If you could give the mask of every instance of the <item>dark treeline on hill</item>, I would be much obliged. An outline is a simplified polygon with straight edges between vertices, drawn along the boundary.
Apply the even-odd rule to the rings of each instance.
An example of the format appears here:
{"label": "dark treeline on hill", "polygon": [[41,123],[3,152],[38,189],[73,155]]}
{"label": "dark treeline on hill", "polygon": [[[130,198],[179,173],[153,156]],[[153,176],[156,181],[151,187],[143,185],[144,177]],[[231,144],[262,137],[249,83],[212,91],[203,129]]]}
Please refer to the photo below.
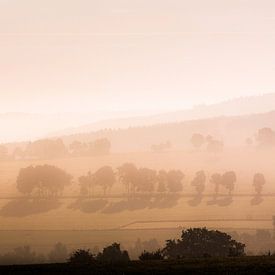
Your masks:
{"label": "dark treeline on hill", "polygon": [[[177,240],[167,240],[165,246],[154,251],[153,250],[147,251],[146,250],[140,251],[139,260],[141,261],[164,260],[171,260],[189,258],[218,257],[239,257],[245,255],[244,251],[245,245],[235,240],[228,234],[215,230],[209,230],[205,228],[191,228],[182,231],[181,238]],[[65,262],[66,261],[71,264],[93,264],[97,262],[108,263],[127,263],[131,260],[128,251],[124,249],[122,249],[120,243],[114,243],[105,247],[100,251],[98,247],[92,250],[88,249],[76,249],[70,253],[65,245],[61,243],[57,243],[47,255],[37,254],[28,246],[15,248],[14,251],[9,253],[0,255],[0,264],[23,264],[42,263],[46,262],[51,263]]]}
{"label": "dark treeline on hill", "polygon": [[70,253],[65,246],[59,243],[50,252],[47,256],[33,252],[29,247],[19,248],[15,249],[12,253],[0,255],[0,270],[1,274],[184,274],[257,274],[273,274],[275,266],[275,259],[273,254],[269,253],[264,256],[246,256],[244,251],[245,245],[233,239],[229,234],[216,230],[209,230],[205,228],[192,228],[183,230],[180,239],[176,240],[172,239],[166,241],[164,247],[158,249],[150,252],[145,250],[140,253],[138,260],[131,260],[128,251],[121,248],[120,243],[113,243],[96,252],[86,249],[76,249]]}
{"label": "dark treeline on hill", "polygon": [[[48,252],[44,252],[37,253],[28,246],[20,247],[16,248],[12,251],[7,253],[0,252],[0,274],[100,274],[216,274],[274,274],[275,265],[274,242],[272,249],[270,245],[272,241],[272,236],[267,234],[267,230],[260,230],[253,236],[255,244],[261,244],[261,249],[256,256],[247,256],[245,250],[246,241],[240,240],[240,237],[233,232],[228,234],[218,230],[212,230],[204,228],[190,228],[182,230],[180,238],[166,240],[165,244],[161,246],[155,241],[151,240],[145,247],[139,239],[136,243],[134,247],[125,247],[116,242],[110,245],[104,244],[101,249],[97,246],[91,249],[87,248],[80,248],[68,249],[63,243],[58,243]],[[242,239],[246,240],[245,233],[242,233],[243,237]]]}

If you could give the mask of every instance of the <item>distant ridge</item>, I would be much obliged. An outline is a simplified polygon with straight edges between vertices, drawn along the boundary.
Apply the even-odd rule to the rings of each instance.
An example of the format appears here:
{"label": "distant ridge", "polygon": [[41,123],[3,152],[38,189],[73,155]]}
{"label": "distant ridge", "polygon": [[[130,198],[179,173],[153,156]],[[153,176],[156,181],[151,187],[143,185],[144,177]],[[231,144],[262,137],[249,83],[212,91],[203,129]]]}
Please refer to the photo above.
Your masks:
{"label": "distant ridge", "polygon": [[270,93],[257,96],[242,97],[215,104],[207,105],[198,105],[191,109],[177,111],[148,116],[138,116],[126,118],[104,120],[89,124],[84,125],[80,127],[70,128],[49,134],[50,136],[71,135],[81,133],[87,133],[104,129],[115,129],[142,126],[147,126],[161,123],[180,122],[189,120],[202,119],[223,116],[236,116],[249,114],[262,113],[275,110],[275,93]]}

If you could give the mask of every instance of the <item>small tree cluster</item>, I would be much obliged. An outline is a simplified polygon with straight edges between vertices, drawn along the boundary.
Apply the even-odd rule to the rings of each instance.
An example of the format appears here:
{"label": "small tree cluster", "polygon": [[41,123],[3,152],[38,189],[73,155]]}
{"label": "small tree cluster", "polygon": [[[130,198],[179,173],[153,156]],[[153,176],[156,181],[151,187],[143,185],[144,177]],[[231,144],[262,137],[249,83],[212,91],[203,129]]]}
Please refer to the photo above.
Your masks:
{"label": "small tree cluster", "polygon": [[21,169],[17,178],[17,189],[22,193],[28,195],[33,194],[37,194],[44,197],[55,196],[61,193],[65,187],[71,183],[71,176],[61,169],[54,166],[48,165],[39,165],[37,166],[30,166],[26,168]]}
{"label": "small tree cluster", "polygon": [[209,230],[205,228],[190,228],[182,231],[181,239],[175,240],[167,240],[165,248],[163,250],[164,255],[169,259],[173,258],[194,257],[207,257],[211,256],[215,257],[242,256],[244,255],[244,251],[245,245],[232,239],[231,236],[223,232],[216,230]]}
{"label": "small tree cluster", "polygon": [[74,264],[91,264],[95,262],[99,262],[111,264],[114,263],[126,263],[130,261],[130,259],[127,251],[125,250],[121,250],[120,244],[116,243],[113,243],[113,244],[104,248],[102,252],[100,252],[96,255],[94,255],[88,250],[81,249],[74,251],[71,255],[68,260],[69,263]]}

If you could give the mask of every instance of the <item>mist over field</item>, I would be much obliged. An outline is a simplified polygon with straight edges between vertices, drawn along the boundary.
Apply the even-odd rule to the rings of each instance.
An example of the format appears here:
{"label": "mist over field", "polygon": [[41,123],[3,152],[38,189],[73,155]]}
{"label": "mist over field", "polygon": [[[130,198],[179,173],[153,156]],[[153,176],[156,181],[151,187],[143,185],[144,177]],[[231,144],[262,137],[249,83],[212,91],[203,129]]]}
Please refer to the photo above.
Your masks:
{"label": "mist over field", "polygon": [[[190,258],[241,257],[253,255],[267,255],[271,257],[275,252],[275,161],[275,120],[274,49],[275,5],[273,1],[244,0],[148,1],[96,1],[23,1],[0,1],[0,249],[0,265],[50,263],[105,263],[155,260],[176,260]],[[203,244],[206,239],[213,238],[227,244]],[[192,248],[193,236],[199,246]],[[223,251],[216,247],[227,247]]]}

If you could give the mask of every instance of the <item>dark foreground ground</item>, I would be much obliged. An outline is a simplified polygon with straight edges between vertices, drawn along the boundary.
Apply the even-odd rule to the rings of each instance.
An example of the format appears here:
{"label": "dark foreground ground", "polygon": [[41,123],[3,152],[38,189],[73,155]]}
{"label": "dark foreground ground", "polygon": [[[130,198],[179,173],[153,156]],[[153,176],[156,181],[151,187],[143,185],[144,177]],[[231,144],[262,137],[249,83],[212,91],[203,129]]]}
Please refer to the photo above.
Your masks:
{"label": "dark foreground ground", "polygon": [[260,257],[250,257],[219,259],[198,259],[175,261],[159,261],[143,262],[133,261],[126,265],[90,265],[90,266],[62,264],[50,264],[15,266],[0,266],[0,274],[6,275],[7,274],[54,274],[101,274],[170,274],[275,274],[275,256],[262,256]]}

